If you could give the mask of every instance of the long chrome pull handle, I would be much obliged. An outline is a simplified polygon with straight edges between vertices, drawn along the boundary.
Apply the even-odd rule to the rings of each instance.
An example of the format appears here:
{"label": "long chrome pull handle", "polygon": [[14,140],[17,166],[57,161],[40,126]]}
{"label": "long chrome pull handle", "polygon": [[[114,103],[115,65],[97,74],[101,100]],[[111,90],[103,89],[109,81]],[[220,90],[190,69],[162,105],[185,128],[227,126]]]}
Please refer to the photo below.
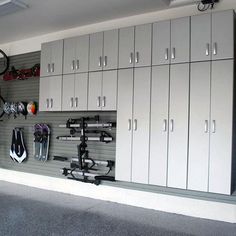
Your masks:
{"label": "long chrome pull handle", "polygon": [[53,106],[53,99],[51,97],[50,102],[50,108],[54,107]]}
{"label": "long chrome pull handle", "polygon": [[135,62],[138,63],[139,63],[139,52],[136,52]]}
{"label": "long chrome pull handle", "polygon": [[137,131],[137,119],[134,119],[134,131]]}
{"label": "long chrome pull handle", "polygon": [[75,106],[77,109],[78,105],[78,97],[76,97],[75,100]]}
{"label": "long chrome pull handle", "polygon": [[105,107],[106,105],[106,98],[107,97],[103,96],[102,103],[102,107]]}
{"label": "long chrome pull handle", "polygon": [[100,107],[101,105],[101,97],[99,95],[97,98],[97,107]]}
{"label": "long chrome pull handle", "polygon": [[171,58],[174,59],[175,59],[175,53],[176,55],[175,51],[175,47],[172,48]]}
{"label": "long chrome pull handle", "polygon": [[100,55],[98,65],[100,68],[102,65],[102,57]]}
{"label": "long chrome pull handle", "polygon": [[216,133],[216,121],[214,119],[212,122],[212,133]]}
{"label": "long chrome pull handle", "polygon": [[52,63],[51,70],[51,72],[54,72],[55,71],[55,67],[54,63]]}
{"label": "long chrome pull handle", "polygon": [[213,47],[213,55],[217,55],[217,44],[218,43],[214,42]]}
{"label": "long chrome pull handle", "polygon": [[166,132],[167,130],[167,120],[165,118],[163,121],[163,132]]}
{"label": "long chrome pull handle", "polygon": [[133,53],[132,52],[130,53],[129,62],[131,64],[133,64]]}
{"label": "long chrome pull handle", "polygon": [[71,97],[70,102],[70,107],[73,108],[73,102],[74,104],[73,99],[74,101],[73,97]]}
{"label": "long chrome pull handle", "polygon": [[103,66],[106,67],[107,65],[107,56],[105,56],[104,59]]}
{"label": "long chrome pull handle", "polygon": [[77,59],[76,62],[76,70],[80,69],[79,68],[79,64],[80,66],[79,61],[79,59]]}
{"label": "long chrome pull handle", "polygon": [[208,128],[209,130],[208,125],[208,120],[205,120],[205,128],[204,126],[205,133],[208,133]]}
{"label": "long chrome pull handle", "polygon": [[206,56],[209,56],[210,44],[208,42],[206,45]]}
{"label": "long chrome pull handle", "polygon": [[46,102],[46,108],[49,108],[49,99],[47,97]]}
{"label": "long chrome pull handle", "polygon": [[165,50],[165,60],[168,60],[168,51],[169,51],[167,47]]}
{"label": "long chrome pull handle", "polygon": [[50,73],[51,71],[51,67],[49,63],[47,66],[47,73]]}
{"label": "long chrome pull handle", "polygon": [[131,131],[131,119],[128,119],[128,131]]}
{"label": "long chrome pull handle", "polygon": [[75,60],[72,60],[71,69],[74,70],[75,70]]}
{"label": "long chrome pull handle", "polygon": [[170,131],[173,132],[174,130],[174,120],[172,118],[170,121]]}

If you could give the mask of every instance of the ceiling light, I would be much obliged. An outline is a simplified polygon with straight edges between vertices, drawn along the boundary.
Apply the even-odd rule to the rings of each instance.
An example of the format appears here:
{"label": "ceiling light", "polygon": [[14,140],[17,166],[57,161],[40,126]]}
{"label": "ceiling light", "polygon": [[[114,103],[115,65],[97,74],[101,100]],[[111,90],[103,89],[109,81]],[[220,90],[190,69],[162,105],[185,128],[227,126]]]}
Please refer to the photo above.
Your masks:
{"label": "ceiling light", "polygon": [[169,6],[170,4],[170,7],[184,6],[189,5],[193,5],[200,2],[200,0],[171,0]]}
{"label": "ceiling light", "polygon": [[23,2],[19,0],[0,0],[0,16],[2,16],[16,12],[16,11],[28,8],[28,5]]}

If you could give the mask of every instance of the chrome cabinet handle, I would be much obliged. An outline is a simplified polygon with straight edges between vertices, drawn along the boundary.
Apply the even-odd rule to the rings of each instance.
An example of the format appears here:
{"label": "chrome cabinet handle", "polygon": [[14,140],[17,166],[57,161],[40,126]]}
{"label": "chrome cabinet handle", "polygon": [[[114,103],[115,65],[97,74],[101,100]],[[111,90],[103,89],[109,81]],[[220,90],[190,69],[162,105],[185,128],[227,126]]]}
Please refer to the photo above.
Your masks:
{"label": "chrome cabinet handle", "polygon": [[173,47],[172,49],[171,58],[174,59],[175,59],[175,48]]}
{"label": "chrome cabinet handle", "polygon": [[133,64],[133,53],[132,52],[130,53],[129,62],[131,64]]}
{"label": "chrome cabinet handle", "polygon": [[104,59],[103,66],[106,67],[107,65],[107,56],[105,56]]}
{"label": "chrome cabinet handle", "polygon": [[100,68],[102,65],[102,57],[100,55],[98,65]]}
{"label": "chrome cabinet handle", "polygon": [[50,102],[50,108],[54,107],[53,106],[53,99],[51,97]]}
{"label": "chrome cabinet handle", "polygon": [[106,105],[106,98],[107,97],[103,96],[102,105],[102,107],[105,107]]}
{"label": "chrome cabinet handle", "polygon": [[137,63],[139,63],[139,52],[136,52],[136,56],[135,61]]}
{"label": "chrome cabinet handle", "polygon": [[48,64],[47,69],[47,73],[50,73],[51,72],[51,68],[50,64]]}
{"label": "chrome cabinet handle", "polygon": [[73,108],[73,97],[71,97],[70,102],[70,107]]}
{"label": "chrome cabinet handle", "polygon": [[71,69],[74,70],[75,70],[75,60],[72,60]]}
{"label": "chrome cabinet handle", "polygon": [[51,69],[51,73],[52,72],[56,71],[54,70],[55,68],[54,67],[54,63],[52,63]]}
{"label": "chrome cabinet handle", "polygon": [[101,105],[101,97],[99,95],[97,98],[97,107],[100,107]]}
{"label": "chrome cabinet handle", "polygon": [[204,130],[205,128],[205,133],[208,133],[208,120],[205,120],[205,127]]}
{"label": "chrome cabinet handle", "polygon": [[49,108],[49,99],[47,97],[46,102],[46,108]]}
{"label": "chrome cabinet handle", "polygon": [[128,131],[131,131],[131,119],[128,119]]}
{"label": "chrome cabinet handle", "polygon": [[216,133],[216,121],[214,119],[212,122],[212,133]]}
{"label": "chrome cabinet handle", "polygon": [[210,51],[209,47],[210,49],[210,44],[208,42],[206,45],[206,56],[209,56],[209,49]]}
{"label": "chrome cabinet handle", "polygon": [[134,126],[133,124],[134,127],[134,131],[137,131],[137,119],[134,119]]}
{"label": "chrome cabinet handle", "polygon": [[79,59],[77,59],[76,62],[76,70],[80,69],[79,68]]}
{"label": "chrome cabinet handle", "polygon": [[165,51],[165,60],[168,60],[168,48],[166,48]]}
{"label": "chrome cabinet handle", "polygon": [[170,121],[170,131],[173,132],[174,130],[174,120],[172,118]]}
{"label": "chrome cabinet handle", "polygon": [[75,106],[77,109],[78,105],[78,97],[76,97],[75,100]]}
{"label": "chrome cabinet handle", "polygon": [[213,55],[217,55],[217,44],[218,43],[214,42],[213,47]]}
{"label": "chrome cabinet handle", "polygon": [[167,130],[167,120],[165,118],[163,121],[163,132],[166,132]]}

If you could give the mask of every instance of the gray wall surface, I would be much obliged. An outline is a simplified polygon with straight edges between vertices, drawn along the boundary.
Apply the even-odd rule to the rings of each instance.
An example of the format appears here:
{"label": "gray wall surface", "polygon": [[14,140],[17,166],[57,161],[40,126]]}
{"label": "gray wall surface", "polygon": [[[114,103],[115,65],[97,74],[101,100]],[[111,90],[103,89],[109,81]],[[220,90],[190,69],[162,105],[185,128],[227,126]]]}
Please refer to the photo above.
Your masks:
{"label": "gray wall surface", "polygon": [[[69,135],[69,129],[63,128],[58,128],[59,124],[64,124],[68,118],[78,118],[82,116],[89,116],[100,115],[101,120],[108,121],[116,121],[116,112],[40,112],[35,116],[30,116],[29,114],[26,120],[23,116],[17,117],[15,120],[12,116],[9,118],[5,115],[0,123],[0,168],[4,168],[14,170],[49,176],[66,178],[60,174],[60,168],[69,167],[69,162],[61,162],[52,160],[54,155],[76,156],[77,152],[77,145],[80,142],[62,141],[58,141],[55,136],[62,135]],[[31,78],[27,80],[18,80],[6,81],[0,80],[1,94],[6,101],[34,101],[38,102],[39,96],[39,78]],[[47,123],[51,128],[50,150],[49,152],[50,160],[44,163],[34,159],[33,155],[34,147],[33,125],[37,123]],[[15,127],[24,127],[24,138],[28,154],[28,160],[20,164],[12,161],[9,155],[10,146],[11,142],[12,130]],[[90,142],[88,148],[91,157],[103,160],[115,160],[115,141],[107,144],[98,142]],[[9,62],[17,69],[30,68],[35,64],[40,62],[40,52],[35,52],[11,57]],[[115,128],[111,131],[109,131],[115,139]]]}

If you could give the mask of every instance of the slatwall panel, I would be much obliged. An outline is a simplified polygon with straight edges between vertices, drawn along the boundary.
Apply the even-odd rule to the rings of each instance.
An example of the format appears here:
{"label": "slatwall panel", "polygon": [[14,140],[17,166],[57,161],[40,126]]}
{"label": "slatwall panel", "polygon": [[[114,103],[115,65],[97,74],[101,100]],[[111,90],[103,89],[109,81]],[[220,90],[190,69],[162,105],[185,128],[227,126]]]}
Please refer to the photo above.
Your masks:
{"label": "slatwall panel", "polygon": [[[53,155],[57,155],[76,156],[78,142],[67,141],[67,142],[57,140],[55,136],[62,135],[68,135],[70,130],[63,128],[58,128],[59,124],[64,124],[68,118],[78,118],[82,116],[89,116],[100,115],[101,120],[108,121],[116,121],[116,112],[40,112],[34,117],[29,115],[26,119],[22,116],[15,119],[12,117],[9,118],[5,116],[0,124],[0,167],[3,168],[20,171],[44,175],[65,178],[60,172],[60,168],[69,167],[69,163],[65,162],[53,161],[52,159]],[[22,81],[17,80],[11,81],[6,81],[0,80],[1,95],[8,101],[38,101],[39,97],[39,78],[32,78]],[[33,158],[33,127],[35,123],[46,123],[50,125],[52,131],[49,156],[50,154],[50,161],[43,163]],[[11,140],[12,130],[15,127],[24,127],[24,136],[25,142],[28,152],[28,159],[26,162],[19,164],[12,161],[9,156],[9,152]],[[103,160],[115,160],[115,140],[114,142],[107,144],[95,142],[90,142],[87,149],[90,150],[90,156]],[[40,62],[40,52],[35,52],[11,57],[10,62],[16,69],[21,68],[30,68],[35,64]],[[115,139],[115,135],[116,129],[109,131]]]}

